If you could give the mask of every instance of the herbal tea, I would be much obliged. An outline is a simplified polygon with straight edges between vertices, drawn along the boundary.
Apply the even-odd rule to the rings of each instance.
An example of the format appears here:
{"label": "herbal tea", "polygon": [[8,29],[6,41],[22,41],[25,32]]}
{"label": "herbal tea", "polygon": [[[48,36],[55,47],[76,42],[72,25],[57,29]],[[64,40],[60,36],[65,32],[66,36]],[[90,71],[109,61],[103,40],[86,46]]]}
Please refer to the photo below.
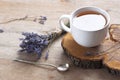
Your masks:
{"label": "herbal tea", "polygon": [[85,11],[87,12],[83,12],[77,15],[73,20],[73,25],[81,30],[90,31],[94,31],[99,30],[103,28],[104,28],[105,24],[106,24],[106,20],[104,16],[99,13],[91,11]]}

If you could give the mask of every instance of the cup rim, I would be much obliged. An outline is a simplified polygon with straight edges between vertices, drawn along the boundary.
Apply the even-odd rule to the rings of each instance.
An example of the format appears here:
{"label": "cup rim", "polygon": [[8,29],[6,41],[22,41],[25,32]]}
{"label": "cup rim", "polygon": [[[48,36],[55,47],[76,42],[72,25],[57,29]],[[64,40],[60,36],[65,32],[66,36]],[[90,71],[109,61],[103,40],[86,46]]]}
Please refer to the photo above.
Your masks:
{"label": "cup rim", "polygon": [[[79,29],[77,26],[76,28],[82,31],[93,32],[99,31],[106,28],[106,26],[107,28],[110,22],[110,14],[109,16],[108,12],[101,8],[94,6],[85,6],[80,8],[79,8],[72,12],[71,15],[74,15],[78,10],[86,8],[92,8],[97,9],[103,12],[107,15],[108,18],[105,19],[107,19],[106,23],[103,28],[96,30],[88,31],[90,30],[85,30]],[[74,26],[72,21],[71,20],[72,26]],[[105,15],[105,17],[106,17],[106,16]],[[73,20],[73,17],[72,18]]]}

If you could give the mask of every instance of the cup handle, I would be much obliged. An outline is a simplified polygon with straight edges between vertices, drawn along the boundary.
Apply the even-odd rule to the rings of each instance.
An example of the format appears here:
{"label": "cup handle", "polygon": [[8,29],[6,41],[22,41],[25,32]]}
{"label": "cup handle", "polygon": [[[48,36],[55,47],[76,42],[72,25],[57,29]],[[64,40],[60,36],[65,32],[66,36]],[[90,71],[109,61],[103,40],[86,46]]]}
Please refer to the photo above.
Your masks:
{"label": "cup handle", "polygon": [[60,27],[64,30],[68,32],[72,31],[69,29],[71,28],[69,28],[64,24],[62,20],[66,18],[69,20],[70,23],[70,15],[62,15],[59,20]]}

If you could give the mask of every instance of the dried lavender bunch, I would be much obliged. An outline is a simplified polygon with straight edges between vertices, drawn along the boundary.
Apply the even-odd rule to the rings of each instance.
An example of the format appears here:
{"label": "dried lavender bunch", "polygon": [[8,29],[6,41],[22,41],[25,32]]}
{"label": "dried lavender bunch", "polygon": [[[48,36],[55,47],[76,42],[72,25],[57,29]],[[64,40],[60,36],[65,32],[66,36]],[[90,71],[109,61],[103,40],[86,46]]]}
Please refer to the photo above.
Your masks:
{"label": "dried lavender bunch", "polygon": [[60,32],[58,33],[54,32],[50,34],[44,35],[39,35],[36,33],[32,33],[34,32],[30,33],[26,32],[21,34],[25,36],[25,38],[21,38],[20,40],[22,41],[20,45],[21,49],[20,52],[26,52],[30,54],[30,53],[34,53],[38,54],[38,58],[40,58],[42,54],[42,51],[56,38],[62,33]]}

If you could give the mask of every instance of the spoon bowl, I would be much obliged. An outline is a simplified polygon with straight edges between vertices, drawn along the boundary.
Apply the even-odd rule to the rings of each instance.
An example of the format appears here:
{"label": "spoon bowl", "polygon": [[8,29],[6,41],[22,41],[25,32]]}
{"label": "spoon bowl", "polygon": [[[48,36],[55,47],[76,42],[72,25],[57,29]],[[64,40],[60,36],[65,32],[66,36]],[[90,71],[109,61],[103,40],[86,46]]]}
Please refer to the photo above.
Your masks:
{"label": "spoon bowl", "polygon": [[69,68],[69,64],[67,62],[66,64],[58,65],[60,66],[56,67],[58,71],[62,71],[60,72],[67,71]]}

